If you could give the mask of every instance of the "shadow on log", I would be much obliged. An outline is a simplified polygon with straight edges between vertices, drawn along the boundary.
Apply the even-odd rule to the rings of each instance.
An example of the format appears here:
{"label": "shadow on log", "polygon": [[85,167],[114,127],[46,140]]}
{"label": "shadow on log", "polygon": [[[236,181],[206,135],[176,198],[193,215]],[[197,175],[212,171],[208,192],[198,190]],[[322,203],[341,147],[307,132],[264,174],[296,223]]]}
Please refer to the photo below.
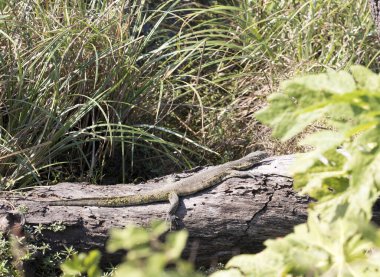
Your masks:
{"label": "shadow on log", "polygon": [[[306,211],[310,198],[297,195],[292,188],[292,179],[287,176],[287,168],[293,159],[292,155],[268,158],[263,164],[250,170],[257,177],[244,179],[238,178],[231,178],[216,186],[193,195],[182,198],[177,213],[179,219],[180,227],[188,229],[190,235],[188,245],[184,254],[199,265],[213,265],[217,262],[228,260],[231,256],[241,253],[254,253],[263,249],[263,242],[268,239],[283,236],[291,232],[295,225],[305,222],[307,217]],[[47,206],[43,201],[54,200],[64,198],[72,198],[118,196],[135,193],[162,185],[168,182],[166,178],[152,180],[144,184],[138,185],[123,185],[99,186],[80,183],[63,183],[50,187],[35,188],[27,193],[22,200],[2,195],[0,201],[7,201],[16,207],[28,207],[25,215],[26,225],[34,227],[40,224],[49,228],[42,231],[39,240],[49,244],[53,250],[59,250],[66,246],[73,245],[78,251],[85,251],[96,248],[103,249],[110,228],[123,227],[130,223],[146,226],[150,221],[158,219],[164,220],[169,204],[164,202],[146,205],[115,208],[99,207],[79,207]],[[59,231],[53,231],[51,227],[58,223],[64,225],[66,229]],[[200,170],[196,172],[190,172],[176,175],[180,178],[185,178],[193,174],[199,174]],[[120,257],[106,255],[105,259],[109,262],[116,262]],[[379,213],[375,212],[375,217],[379,219]],[[3,205],[2,213],[6,212]]]}

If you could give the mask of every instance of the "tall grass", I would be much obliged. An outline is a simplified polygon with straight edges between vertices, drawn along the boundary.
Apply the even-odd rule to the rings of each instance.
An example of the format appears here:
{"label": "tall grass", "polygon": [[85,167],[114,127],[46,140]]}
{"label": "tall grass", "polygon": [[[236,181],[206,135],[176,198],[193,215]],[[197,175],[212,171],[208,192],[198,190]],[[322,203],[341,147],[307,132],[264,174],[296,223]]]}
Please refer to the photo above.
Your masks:
{"label": "tall grass", "polygon": [[[251,114],[265,104],[265,96],[276,90],[279,82],[292,76],[313,72],[320,72],[329,69],[341,69],[357,63],[366,65],[378,71],[379,47],[367,0],[356,1],[352,0],[342,2],[335,0],[319,1],[311,0],[289,1],[268,1],[264,0],[252,1],[247,0],[241,1],[221,1],[206,9],[188,9],[186,23],[192,26],[191,32],[183,32],[181,39],[185,46],[195,42],[204,41],[203,52],[198,55],[198,60],[202,60],[201,75],[197,90],[207,113],[205,127],[198,124],[198,128],[207,134],[208,140],[216,144],[208,144],[219,151],[224,151],[228,148],[235,152],[242,152],[245,148],[260,145],[270,149],[280,148],[279,144],[268,139],[268,133],[252,119]],[[292,152],[296,149],[289,144],[283,149],[277,149],[278,152]],[[198,67],[194,67],[185,73],[196,77],[199,71]],[[226,126],[220,132],[220,127],[225,122]],[[240,140],[238,145],[233,144],[235,140]],[[231,140],[227,146],[222,143]],[[216,93],[215,84],[219,88]]]}
{"label": "tall grass", "polygon": [[[159,127],[165,115],[154,113],[162,110],[155,108],[172,92],[165,89],[165,74],[185,61],[186,56],[178,59],[171,45],[176,41],[169,36],[172,31],[167,23],[177,3],[171,0],[151,10],[142,1],[72,1],[59,0],[55,1],[11,1],[2,5],[1,28],[1,97],[0,170],[3,188],[11,188],[16,183],[18,187],[33,183],[41,183],[45,180],[63,179],[74,175],[80,178],[96,180],[103,174],[100,170],[117,149],[121,155],[122,169],[133,167],[125,161],[135,161],[134,153],[139,153],[139,160],[152,156],[169,158],[176,164],[186,164],[186,157],[174,153],[191,152],[188,143],[199,146],[187,138],[186,143],[179,144],[168,137],[184,137],[174,131]],[[127,170],[121,170],[123,180]]]}
{"label": "tall grass", "polygon": [[326,68],[341,69],[355,62],[377,67],[378,49],[366,1],[265,1],[216,1],[210,6],[188,1],[101,0],[20,0],[0,1],[0,175],[2,188],[7,189],[70,179],[100,182],[104,175],[116,176],[113,181],[125,181],[132,177],[154,174],[175,168],[188,167],[191,163],[190,158],[198,162],[204,155],[209,158],[212,149],[232,157],[262,146],[269,147],[266,135],[256,135],[260,128],[250,115],[263,104],[268,93],[276,89],[279,81],[292,75],[307,71],[320,71]]}

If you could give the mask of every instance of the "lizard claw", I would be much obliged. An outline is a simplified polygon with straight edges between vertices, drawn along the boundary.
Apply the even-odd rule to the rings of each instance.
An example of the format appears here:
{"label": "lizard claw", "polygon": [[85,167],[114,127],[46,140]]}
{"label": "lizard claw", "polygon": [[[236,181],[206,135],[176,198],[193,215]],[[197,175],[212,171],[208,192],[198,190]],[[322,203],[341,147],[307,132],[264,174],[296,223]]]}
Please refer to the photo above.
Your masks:
{"label": "lizard claw", "polygon": [[178,217],[175,215],[167,214],[165,221],[166,221],[169,226],[169,231],[172,231],[177,229],[177,223]]}

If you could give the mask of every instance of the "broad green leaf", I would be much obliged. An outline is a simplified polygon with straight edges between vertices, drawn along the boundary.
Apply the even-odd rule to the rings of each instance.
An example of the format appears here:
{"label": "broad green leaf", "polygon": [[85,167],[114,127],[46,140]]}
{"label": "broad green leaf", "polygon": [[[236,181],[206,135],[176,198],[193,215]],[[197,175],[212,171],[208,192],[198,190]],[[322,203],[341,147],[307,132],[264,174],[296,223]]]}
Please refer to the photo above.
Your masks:
{"label": "broad green leaf", "polygon": [[128,250],[132,248],[146,244],[150,241],[150,237],[148,231],[143,228],[131,225],[123,229],[112,229],[110,232],[110,238],[107,243],[106,248],[108,252],[112,253],[118,250],[123,249]]}
{"label": "broad green leaf", "polygon": [[63,276],[81,276],[86,273],[90,277],[100,277],[102,273],[99,267],[99,264],[101,256],[101,252],[97,250],[93,250],[88,253],[89,254],[81,253],[78,255],[74,255],[73,257],[66,261],[61,265],[61,269],[64,273]]}
{"label": "broad green leaf", "polygon": [[166,243],[167,253],[169,259],[178,259],[180,256],[186,244],[188,236],[188,232],[185,230],[184,230],[177,232],[168,234]]}
{"label": "broad green leaf", "polygon": [[138,268],[125,263],[123,264],[118,266],[118,267],[113,275],[113,277],[124,277],[128,276],[139,277],[147,277],[147,276],[144,271],[143,268]]}
{"label": "broad green leaf", "polygon": [[156,237],[158,237],[162,235],[168,231],[169,230],[169,226],[168,226],[167,222],[156,220],[158,221],[153,221],[151,224],[151,233]]}
{"label": "broad green leaf", "polygon": [[380,78],[379,76],[368,69],[362,66],[352,66],[351,68],[350,66],[350,71],[352,74],[356,82],[359,89],[367,91],[373,91],[380,92]]}
{"label": "broad green leaf", "polygon": [[89,267],[100,264],[99,263],[101,258],[101,254],[99,250],[93,250],[88,253],[83,262],[84,266]]}
{"label": "broad green leaf", "polygon": [[226,267],[228,269],[238,268],[244,275],[257,276],[279,276],[283,273],[281,268],[283,263],[282,257],[280,252],[279,255],[272,252],[265,251],[261,253],[256,255],[245,254],[233,257],[227,264]]}
{"label": "broad green leaf", "polygon": [[[297,98],[297,100],[301,99],[301,107],[310,106],[314,104],[313,100],[317,99],[322,100],[326,95],[337,94],[343,94],[351,92],[356,90],[356,84],[354,79],[352,75],[347,72],[343,71],[338,72],[330,70],[326,73],[318,74],[295,78],[291,80],[283,82],[281,88],[285,93]],[[311,92],[311,94],[307,93]]]}
{"label": "broad green leaf", "polygon": [[309,135],[303,139],[300,143],[301,145],[308,146],[312,146],[316,148],[316,152],[320,154],[322,154],[327,151],[332,149],[336,149],[336,147],[340,145],[344,142],[345,138],[344,134],[334,131],[321,131]]}
{"label": "broad green leaf", "polygon": [[323,116],[324,112],[322,109],[312,112],[300,115],[295,113],[298,104],[293,100],[291,96],[280,94],[274,94],[268,98],[270,105],[266,108],[260,111],[255,114],[257,119],[263,123],[267,124],[273,128],[273,135],[283,140],[289,139],[300,133],[307,126]]}
{"label": "broad green leaf", "polygon": [[64,277],[75,276],[80,276],[80,275],[82,271],[82,267],[78,264],[76,262],[70,261],[65,261],[60,267],[63,273],[63,275]]}
{"label": "broad green leaf", "polygon": [[232,269],[234,268],[226,270],[221,270],[214,273],[209,276],[211,277],[244,277],[244,275],[237,269]]}
{"label": "broad green leaf", "polygon": [[156,253],[152,254],[148,257],[146,265],[146,269],[147,274],[153,276],[159,272],[163,272],[166,266],[170,260],[165,253]]}

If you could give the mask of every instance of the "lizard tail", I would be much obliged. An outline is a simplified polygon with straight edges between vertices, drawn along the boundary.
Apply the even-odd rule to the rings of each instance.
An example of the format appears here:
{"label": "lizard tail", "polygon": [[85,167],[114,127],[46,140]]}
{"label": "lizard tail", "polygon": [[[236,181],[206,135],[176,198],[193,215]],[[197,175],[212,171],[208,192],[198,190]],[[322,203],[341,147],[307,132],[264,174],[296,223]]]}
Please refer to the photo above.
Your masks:
{"label": "lizard tail", "polygon": [[90,198],[70,199],[64,200],[60,200],[46,201],[47,204],[51,206],[87,206],[110,207],[122,207],[127,206],[140,205],[154,202],[167,201],[169,197],[166,195],[162,195],[158,193],[148,193],[144,194],[131,195],[118,197],[108,197]]}

